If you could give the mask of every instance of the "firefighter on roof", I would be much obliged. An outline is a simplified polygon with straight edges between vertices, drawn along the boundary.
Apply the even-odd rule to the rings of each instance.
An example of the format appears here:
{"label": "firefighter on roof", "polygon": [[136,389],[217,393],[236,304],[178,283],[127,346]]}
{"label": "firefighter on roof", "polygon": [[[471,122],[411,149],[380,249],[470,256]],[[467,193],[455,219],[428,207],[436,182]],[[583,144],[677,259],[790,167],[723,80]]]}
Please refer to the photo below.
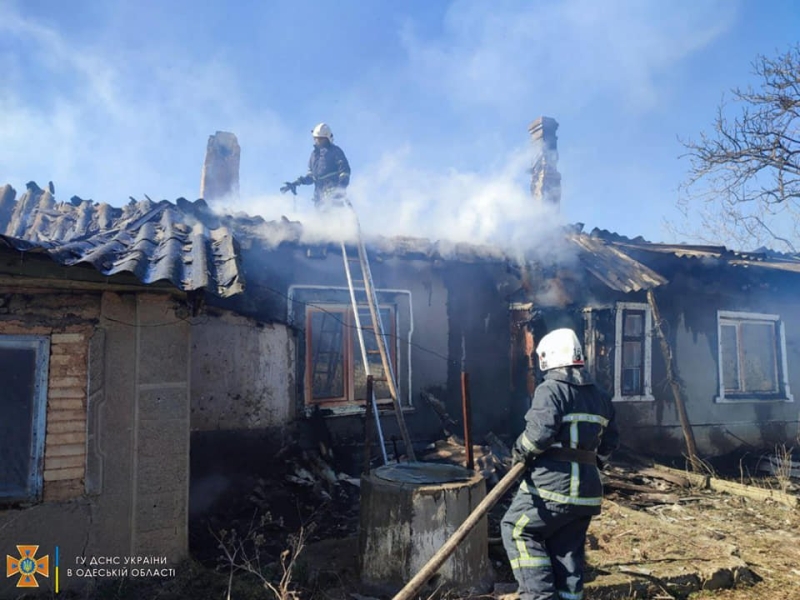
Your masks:
{"label": "firefighter on roof", "polygon": [[513,447],[514,462],[526,462],[528,469],[501,523],[502,540],[518,585],[520,600],[582,600],[586,533],[593,515],[600,514],[603,493],[599,469],[618,446],[618,432],[614,417],[614,409],[609,397],[598,389],[583,368],[582,347],[571,329],[557,329],[544,336],[536,350],[545,379],[537,387],[525,418],[526,426]]}
{"label": "firefighter on roof", "polygon": [[333,143],[333,134],[329,126],[325,123],[319,123],[312,131],[314,142],[314,148],[309,159],[308,173],[291,182],[286,182],[280,191],[284,193],[290,191],[296,195],[296,189],[298,185],[309,185],[313,183],[315,187],[313,199],[316,208],[323,208],[329,206],[343,206],[346,201],[346,189],[349,183],[351,170],[347,159],[342,149]]}

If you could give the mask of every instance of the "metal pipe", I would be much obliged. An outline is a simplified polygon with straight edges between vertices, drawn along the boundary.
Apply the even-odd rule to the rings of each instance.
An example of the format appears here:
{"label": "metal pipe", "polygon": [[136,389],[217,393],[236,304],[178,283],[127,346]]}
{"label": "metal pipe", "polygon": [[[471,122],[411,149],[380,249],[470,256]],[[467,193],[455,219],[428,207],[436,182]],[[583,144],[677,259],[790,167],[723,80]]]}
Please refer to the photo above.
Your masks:
{"label": "metal pipe", "polygon": [[471,416],[471,405],[469,389],[469,378],[468,373],[462,371],[461,376],[462,400],[462,408],[464,428],[464,437],[466,464],[466,468],[470,470],[474,470],[474,459],[473,448],[471,440],[472,423]]}
{"label": "metal pipe", "polygon": [[371,454],[372,432],[370,421],[372,417],[373,381],[373,376],[368,374],[366,384],[366,400],[365,429],[364,459],[363,474],[369,475],[371,468]]}

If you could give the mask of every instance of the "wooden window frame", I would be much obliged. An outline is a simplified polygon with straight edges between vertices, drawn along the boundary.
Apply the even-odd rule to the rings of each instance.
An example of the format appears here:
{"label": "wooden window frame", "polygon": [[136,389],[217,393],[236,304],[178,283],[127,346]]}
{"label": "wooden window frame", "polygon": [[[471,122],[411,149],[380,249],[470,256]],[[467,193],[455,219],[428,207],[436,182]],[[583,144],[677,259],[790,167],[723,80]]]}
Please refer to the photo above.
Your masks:
{"label": "wooden window frame", "polygon": [[[787,361],[785,327],[779,316],[774,314],[719,310],[717,314],[717,326],[718,394],[715,398],[715,402],[719,403],[766,402],[794,402],[793,396],[790,390]],[[726,390],[723,369],[723,361],[722,328],[726,326],[735,326],[736,332],[737,346],[736,350],[737,362],[740,384],[743,380],[742,367],[742,353],[744,349],[741,334],[741,325],[748,323],[763,325],[771,324],[773,328],[774,358],[774,375],[778,389],[774,392],[759,392]]]}
{"label": "wooden window frame", "polygon": [[41,500],[43,487],[43,469],[46,428],[46,421],[50,340],[49,336],[25,335],[0,335],[0,347],[8,349],[33,349],[35,354],[34,388],[32,393],[31,422],[31,433],[27,483],[26,487],[15,494],[10,492],[0,496],[0,503],[33,502]]}
{"label": "wooden window frame", "polygon": [[[351,305],[337,304],[322,305],[306,306],[305,321],[306,325],[305,338],[305,406],[310,407],[316,406],[325,407],[363,407],[367,399],[355,397],[355,373],[356,363],[361,361],[356,325]],[[312,328],[312,314],[325,312],[341,315],[343,331],[341,338],[343,353],[343,397],[313,398],[313,367],[314,347],[312,343],[314,332]],[[395,306],[388,304],[378,304],[379,311],[389,311],[389,322],[383,321],[383,326],[387,333],[388,348],[392,367],[397,378],[398,369],[397,334],[397,311]],[[391,403],[391,397],[376,397],[379,405]],[[397,389],[398,396],[402,398],[401,389]],[[365,328],[363,333],[367,334],[370,330]],[[362,317],[362,327],[365,321]]]}
{"label": "wooden window frame", "polygon": [[[616,303],[615,332],[614,377],[614,395],[612,400],[616,402],[651,402],[655,400],[652,391],[652,314],[650,306],[645,303],[620,302]],[[642,361],[642,394],[623,394],[622,390],[623,352],[625,338],[624,333],[624,323],[625,315],[632,313],[642,313],[644,317],[642,342],[643,346]]]}

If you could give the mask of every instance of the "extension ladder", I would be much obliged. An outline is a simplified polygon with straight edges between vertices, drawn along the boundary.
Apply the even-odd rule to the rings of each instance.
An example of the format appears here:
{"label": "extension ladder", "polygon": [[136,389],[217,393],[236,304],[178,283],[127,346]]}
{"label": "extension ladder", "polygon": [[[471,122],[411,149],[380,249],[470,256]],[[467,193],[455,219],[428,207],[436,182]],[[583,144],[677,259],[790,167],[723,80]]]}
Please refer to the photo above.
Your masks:
{"label": "extension ladder", "polygon": [[[397,381],[388,349],[389,345],[378,303],[366,250],[362,237],[358,218],[351,204],[347,201],[347,206],[351,209],[356,226],[357,256],[351,258],[348,254],[345,241],[340,242],[344,265],[365,375],[366,378],[371,374],[370,370],[369,353],[377,352],[380,356],[384,377],[373,380],[385,382],[391,396],[401,435],[409,461],[417,461],[404,418],[398,394]],[[384,464],[388,462],[374,387],[371,396],[367,401],[371,402]],[[369,325],[363,325],[360,312],[364,305],[358,302],[357,291],[363,291],[369,311]],[[363,331],[368,330],[373,333],[377,350],[368,350]],[[361,279],[354,279],[350,264],[358,264],[361,271]],[[363,283],[363,290],[355,288],[355,282]]]}

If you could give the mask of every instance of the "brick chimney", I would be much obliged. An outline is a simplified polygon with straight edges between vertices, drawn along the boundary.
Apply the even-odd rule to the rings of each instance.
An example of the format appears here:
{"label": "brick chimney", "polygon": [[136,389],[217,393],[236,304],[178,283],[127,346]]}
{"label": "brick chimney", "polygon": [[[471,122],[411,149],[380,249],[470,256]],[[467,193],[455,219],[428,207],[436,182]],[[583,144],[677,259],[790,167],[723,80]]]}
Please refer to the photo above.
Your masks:
{"label": "brick chimney", "polygon": [[234,133],[217,131],[214,135],[209,136],[204,164],[201,177],[200,197],[209,202],[228,196],[239,196],[239,187],[240,147]]}
{"label": "brick chimney", "polygon": [[529,132],[535,148],[535,157],[532,169],[531,191],[535,204],[560,208],[561,190],[561,176],[557,169],[558,157],[556,132],[559,125],[555,119],[543,116],[535,120],[529,127]]}

